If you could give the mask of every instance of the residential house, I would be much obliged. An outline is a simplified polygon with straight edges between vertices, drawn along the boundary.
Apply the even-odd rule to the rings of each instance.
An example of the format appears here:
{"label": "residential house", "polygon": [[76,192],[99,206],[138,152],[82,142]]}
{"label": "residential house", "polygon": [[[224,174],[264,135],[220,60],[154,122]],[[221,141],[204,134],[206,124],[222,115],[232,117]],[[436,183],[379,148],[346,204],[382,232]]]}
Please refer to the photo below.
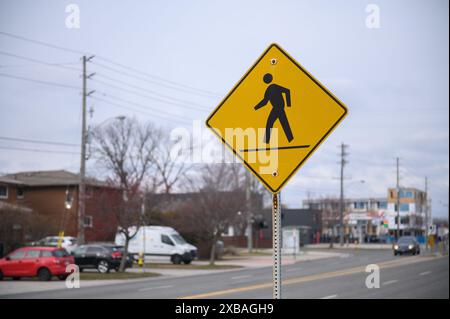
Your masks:
{"label": "residential house", "polygon": [[[78,174],[63,170],[56,170],[52,171],[43,171],[21,172],[10,174],[0,177],[0,201],[30,208],[36,213],[48,217],[48,235],[56,235],[59,230],[65,230],[65,235],[77,237],[78,224],[78,191],[80,179]],[[106,183],[90,178],[86,178],[86,205],[84,223],[86,241],[106,241],[113,240],[117,227],[114,217],[102,210],[100,198],[103,192],[112,188]]]}

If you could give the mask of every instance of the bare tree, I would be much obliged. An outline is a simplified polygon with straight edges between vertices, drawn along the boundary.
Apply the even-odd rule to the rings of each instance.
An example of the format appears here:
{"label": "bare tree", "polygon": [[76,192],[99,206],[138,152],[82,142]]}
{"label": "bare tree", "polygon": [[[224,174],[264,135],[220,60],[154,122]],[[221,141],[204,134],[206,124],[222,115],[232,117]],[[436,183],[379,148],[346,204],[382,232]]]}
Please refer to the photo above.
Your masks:
{"label": "bare tree", "polygon": [[116,188],[116,191],[104,193],[102,203],[104,210],[114,215],[119,227],[118,231],[125,237],[125,250],[123,254],[119,271],[124,271],[128,250],[129,241],[137,234],[138,227],[140,219],[140,213],[141,187],[153,164],[154,154],[159,136],[159,131],[151,123],[141,124],[135,119],[127,118],[107,125],[95,128],[92,135],[94,153],[99,165],[106,169],[109,174],[108,179],[112,186]]}
{"label": "bare tree", "polygon": [[194,233],[200,236],[199,240],[207,244],[210,248],[209,258],[211,266],[214,264],[216,255],[216,244],[228,227],[234,223],[238,217],[238,213],[245,204],[245,194],[241,188],[236,187],[233,171],[230,166],[235,164],[213,164],[209,165],[204,165],[200,170],[200,175],[191,188],[195,191],[195,198],[181,206],[175,219],[175,225],[181,232]]}
{"label": "bare tree", "polygon": [[156,175],[154,188],[162,189],[162,192],[168,194],[172,191],[175,185],[184,177],[191,167],[185,159],[184,155],[187,150],[184,149],[180,140],[173,140],[170,136],[169,132],[163,130],[159,132],[155,153],[154,151],[152,158],[154,165]]}

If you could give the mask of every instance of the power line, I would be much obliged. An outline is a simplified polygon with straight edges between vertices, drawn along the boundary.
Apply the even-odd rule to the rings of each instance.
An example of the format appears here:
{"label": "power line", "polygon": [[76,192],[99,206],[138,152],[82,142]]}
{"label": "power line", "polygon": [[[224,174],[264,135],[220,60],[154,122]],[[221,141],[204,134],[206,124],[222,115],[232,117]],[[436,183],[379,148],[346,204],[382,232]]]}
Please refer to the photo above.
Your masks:
{"label": "power line", "polygon": [[126,82],[122,81],[100,74],[96,74],[97,76],[131,87],[135,89],[144,91],[166,99],[172,100],[179,104],[177,104],[170,102],[146,95],[141,94],[119,86],[116,86],[107,82],[102,81],[95,79],[93,80],[102,84],[117,88],[117,89],[132,93],[140,96],[145,97],[166,103],[169,103],[174,105],[187,106],[185,105],[192,106],[197,106],[196,110],[202,111],[207,110],[207,107],[190,101],[176,98],[166,95],[144,88],[130,84]]}
{"label": "power line", "polygon": [[114,65],[133,71],[144,76],[162,81],[170,84],[175,85],[189,89],[195,91],[204,92],[202,93],[210,95],[215,96],[220,96],[220,94],[206,90],[194,87],[178,82],[166,79],[158,76],[152,75],[137,69],[118,63],[106,58],[100,56],[98,58],[107,62]]}
{"label": "power line", "polygon": [[51,63],[36,59],[19,55],[13,53],[2,51],[0,51],[0,54],[11,57],[28,61],[53,67],[56,67],[69,70],[71,71],[75,71],[80,72],[80,70],[79,69],[65,66],[65,65],[70,64],[75,64],[75,62],[65,63]]}
{"label": "power line", "polygon": [[57,145],[62,146],[70,146],[79,147],[79,145],[78,144],[62,142],[49,141],[37,140],[32,139],[16,138],[12,137],[0,136],[0,140],[16,141],[21,142],[39,144]]}
{"label": "power line", "polygon": [[86,53],[81,51],[75,50],[60,46],[51,44],[46,42],[35,40],[28,38],[20,36],[5,32],[1,31],[0,30],[0,35],[2,35],[21,40],[26,41],[44,46],[64,51],[76,54],[83,55]]}
{"label": "power line", "polygon": [[158,113],[154,114],[154,115],[159,114],[166,115],[170,117],[177,117],[180,115],[175,114],[156,108],[149,106],[143,105],[129,100],[123,99],[119,97],[100,91],[97,91],[97,93],[115,100],[119,101],[136,106],[145,110],[149,110],[150,109]]}
{"label": "power line", "polygon": [[[218,97],[222,95],[202,89],[192,87],[184,84],[146,73],[136,69],[100,56],[98,58],[106,62],[126,69],[131,70],[136,73],[146,76],[148,78],[158,79],[158,81],[162,81],[168,83],[166,84],[155,81],[150,81],[129,73],[121,71],[103,64],[95,63],[97,65],[106,69],[131,77],[157,85],[175,90],[182,91],[186,93],[195,94],[208,97]],[[17,35],[6,32],[0,31],[0,35],[9,37],[51,48],[60,50],[71,53],[80,55],[84,55],[88,53],[82,51],[76,50],[61,46],[52,44],[47,42],[40,41]]]}
{"label": "power line", "polygon": [[12,75],[10,74],[0,73],[0,76],[10,78],[26,81],[36,83],[53,86],[67,88],[78,90],[80,89],[77,87],[63,84],[52,82],[37,80],[29,78],[18,76]]}
{"label": "power line", "polygon": [[99,66],[103,68],[121,75],[136,79],[145,82],[163,87],[174,90],[179,91],[190,94],[193,94],[205,97],[207,97],[211,98],[212,96],[207,94],[196,92],[171,85],[159,82],[154,80],[150,80],[130,73],[119,70],[103,64],[97,62],[93,62],[93,64]]}
{"label": "power line", "polygon": [[155,118],[156,117],[161,119],[164,120],[172,122],[178,122],[184,124],[190,123],[189,122],[189,121],[177,118],[177,117],[170,116],[166,117],[164,115],[156,114],[144,111],[140,109],[133,108],[125,105],[110,101],[100,98],[93,96],[92,99],[100,101],[110,105],[129,110],[138,113],[146,115],[150,117]]}
{"label": "power line", "polygon": [[66,154],[78,154],[80,153],[69,151],[60,151],[48,150],[38,149],[26,148],[12,147],[4,146],[0,146],[0,149],[12,150],[23,151],[33,152],[46,153]]}

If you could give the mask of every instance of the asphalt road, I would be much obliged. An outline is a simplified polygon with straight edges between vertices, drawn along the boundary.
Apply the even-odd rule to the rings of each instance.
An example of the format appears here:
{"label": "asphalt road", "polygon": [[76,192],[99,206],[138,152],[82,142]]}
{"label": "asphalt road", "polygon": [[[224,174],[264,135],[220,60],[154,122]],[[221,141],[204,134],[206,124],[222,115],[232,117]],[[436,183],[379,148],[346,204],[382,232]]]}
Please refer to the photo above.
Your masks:
{"label": "asphalt road", "polygon": [[[393,257],[390,250],[360,250],[350,251],[343,257],[318,260],[298,263],[293,265],[283,266],[282,271],[283,280],[282,297],[289,298],[449,298],[449,256],[444,257],[424,256],[407,256]],[[125,298],[272,298],[272,270],[269,266],[264,268],[242,269],[225,272],[194,276],[173,278],[167,277],[144,279],[125,283],[91,287],[83,287],[83,282],[80,289],[63,289],[5,296],[1,298]],[[368,289],[365,284],[366,278],[369,274],[364,271],[368,264],[377,264],[380,268],[380,288]]]}

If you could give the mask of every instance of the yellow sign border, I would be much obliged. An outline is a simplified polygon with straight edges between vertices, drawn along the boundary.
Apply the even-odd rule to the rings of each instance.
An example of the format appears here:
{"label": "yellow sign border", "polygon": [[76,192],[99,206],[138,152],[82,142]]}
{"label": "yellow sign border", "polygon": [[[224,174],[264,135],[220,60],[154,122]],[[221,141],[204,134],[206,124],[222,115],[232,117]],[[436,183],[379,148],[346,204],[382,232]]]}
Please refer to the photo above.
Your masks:
{"label": "yellow sign border", "polygon": [[[208,128],[233,152],[235,156],[239,158],[243,163],[263,184],[268,190],[274,194],[278,193],[305,162],[332,132],[343,119],[347,116],[348,110],[346,106],[324,86],[307,71],[292,57],[276,43],[272,43],[260,56],[256,61],[234,86],[230,91],[208,117],[205,123]],[[211,119],[215,114],[246,78],[272,47],[275,47],[283,54],[329,96],[344,110],[344,112],[318,142],[295,168],[284,180],[277,189],[273,189],[232,147],[225,140],[209,123]]]}

